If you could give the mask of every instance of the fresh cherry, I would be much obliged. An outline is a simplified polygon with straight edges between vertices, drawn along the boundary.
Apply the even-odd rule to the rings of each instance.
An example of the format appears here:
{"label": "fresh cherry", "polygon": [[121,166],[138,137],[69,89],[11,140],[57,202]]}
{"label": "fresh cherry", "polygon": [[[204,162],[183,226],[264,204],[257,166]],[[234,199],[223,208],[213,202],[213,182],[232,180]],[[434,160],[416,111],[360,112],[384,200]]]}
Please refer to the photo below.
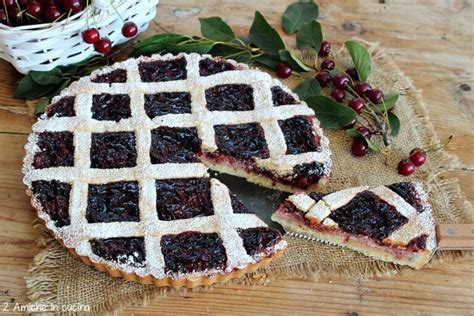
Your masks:
{"label": "fresh cherry", "polygon": [[354,98],[348,103],[349,107],[353,109],[353,110],[359,114],[360,114],[363,112],[365,105],[362,99],[358,98]]}
{"label": "fresh cherry", "polygon": [[58,19],[61,15],[62,14],[59,8],[59,7],[52,5],[51,6],[47,6],[45,9],[44,14],[46,21],[51,22],[53,22]]}
{"label": "fresh cherry", "polygon": [[63,6],[65,10],[70,11],[74,12],[72,13],[77,13],[81,11],[82,11],[83,7],[81,1],[79,0],[64,0],[63,2]]}
{"label": "fresh cherry", "polygon": [[323,70],[318,73],[315,78],[319,83],[321,87],[324,87],[328,85],[331,81],[331,77],[329,73],[327,71]]}
{"label": "fresh cherry", "polygon": [[26,6],[26,12],[30,15],[37,19],[41,19],[41,18],[43,14],[43,9],[41,5],[37,2],[28,2]]}
{"label": "fresh cherry", "polygon": [[291,67],[287,64],[285,63],[281,63],[277,65],[276,72],[278,77],[283,79],[287,78],[291,75],[292,71]]}
{"label": "fresh cherry", "polygon": [[364,138],[358,137],[356,138],[354,138],[352,143],[351,150],[352,154],[357,157],[359,157],[363,156],[367,154],[368,148],[367,143]]}
{"label": "fresh cherry", "polygon": [[370,91],[367,96],[372,103],[377,104],[381,102],[384,95],[382,91],[378,89],[374,89]]}
{"label": "fresh cherry", "polygon": [[359,77],[355,67],[351,67],[351,68],[346,69],[346,73],[352,78],[352,80],[356,81],[359,80]]}
{"label": "fresh cherry", "polygon": [[16,1],[14,0],[2,0],[1,2],[0,0],[0,4],[4,4],[4,5],[7,9],[10,8],[18,6],[16,5]]}
{"label": "fresh cherry", "polygon": [[371,136],[371,131],[365,127],[363,126],[361,126],[357,128],[357,131],[363,136],[367,138],[370,138]]}
{"label": "fresh cherry", "polygon": [[362,83],[357,83],[354,88],[357,94],[362,97],[366,96],[367,93],[372,90],[372,89],[371,85],[365,82],[360,82]]}
{"label": "fresh cherry", "polygon": [[414,163],[411,160],[407,159],[403,159],[405,160],[401,160],[398,165],[398,173],[405,176],[409,176],[413,174],[414,173],[416,168]]}
{"label": "fresh cherry", "polygon": [[343,89],[350,81],[350,80],[346,75],[342,74],[338,74],[333,78],[333,82],[336,87],[339,88]]}
{"label": "fresh cherry", "polygon": [[354,120],[353,120],[348,124],[343,127],[343,129],[351,129],[355,126],[357,122],[355,118]]}
{"label": "fresh cherry", "polygon": [[426,152],[422,149],[418,148],[414,148],[410,153],[410,157],[409,158],[413,163],[414,165],[418,167],[423,165],[426,161],[427,160],[427,156]]}
{"label": "fresh cherry", "polygon": [[345,91],[342,89],[336,88],[330,94],[333,99],[338,102],[342,102],[344,100],[345,96]]}
{"label": "fresh cherry", "polygon": [[100,35],[99,31],[95,28],[91,28],[89,29],[88,29],[83,32],[82,33],[82,37],[84,41],[85,42],[89,44],[93,44],[100,40]]}
{"label": "fresh cherry", "polygon": [[322,41],[320,45],[319,56],[324,57],[328,56],[331,50],[331,44],[327,41]]}
{"label": "fresh cherry", "polygon": [[17,23],[21,22],[22,14],[20,10],[16,7],[11,7],[10,9],[9,7],[8,13],[10,20],[10,22],[14,24],[19,24]]}
{"label": "fresh cherry", "polygon": [[110,40],[106,38],[105,39],[101,39],[94,43],[94,47],[97,52],[104,54],[106,54],[110,52],[112,48],[112,44]]}
{"label": "fresh cherry", "polygon": [[19,4],[21,8],[25,8],[28,2],[28,0],[18,0],[18,4]]}
{"label": "fresh cherry", "polygon": [[0,9],[0,23],[3,23],[4,24],[8,22],[7,15],[4,9]]}
{"label": "fresh cherry", "polygon": [[133,22],[128,22],[124,24],[122,28],[122,33],[125,37],[130,38],[134,37],[138,33],[138,29],[137,25]]}
{"label": "fresh cherry", "polygon": [[321,69],[324,70],[331,70],[335,68],[335,62],[333,60],[327,59],[329,60],[324,60],[321,64]]}

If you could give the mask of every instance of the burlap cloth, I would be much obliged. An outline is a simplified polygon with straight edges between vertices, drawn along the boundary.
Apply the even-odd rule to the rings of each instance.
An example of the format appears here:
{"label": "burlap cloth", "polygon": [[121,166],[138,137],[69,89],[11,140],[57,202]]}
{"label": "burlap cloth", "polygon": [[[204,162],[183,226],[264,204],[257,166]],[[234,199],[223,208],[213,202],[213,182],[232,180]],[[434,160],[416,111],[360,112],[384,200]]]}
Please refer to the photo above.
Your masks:
{"label": "burlap cloth", "polygon": [[[333,152],[334,170],[327,190],[336,190],[359,185],[376,185],[408,180],[398,175],[395,168],[400,159],[407,156],[410,150],[415,147],[422,147],[438,141],[436,134],[430,122],[420,93],[386,53],[375,45],[371,45],[371,52],[373,56],[373,72],[370,78],[371,83],[387,92],[391,90],[400,91],[401,96],[396,108],[396,113],[400,118],[402,125],[400,135],[394,139],[393,150],[387,157],[382,154],[370,154],[363,158],[352,157],[350,153],[350,139],[341,131],[324,131],[330,140]],[[71,255],[46,233],[40,241],[45,247],[35,258],[29,275],[26,279],[28,296],[32,303],[75,304],[75,303],[88,304],[94,313],[102,313],[118,309],[133,303],[144,303],[153,298],[162,297],[170,289],[161,289],[154,286],[147,286],[114,278],[85,265]],[[291,278],[317,279],[319,275],[364,278],[378,276],[388,276],[409,268],[375,260],[355,252],[324,244],[287,237],[289,246],[282,258],[274,262],[270,266],[244,278],[232,282],[243,282],[249,284],[260,284],[276,278],[282,279]],[[472,206],[465,199],[456,179],[440,179],[439,174],[452,169],[459,165],[458,159],[442,150],[429,154],[428,162],[409,180],[421,180],[429,191],[434,210],[434,215],[437,223],[471,223],[473,218]],[[435,265],[443,261],[473,255],[469,252],[437,252],[429,265]],[[349,62],[347,57],[341,50],[333,57],[344,63]],[[297,77],[285,82],[292,87],[298,83],[298,77]],[[316,56],[306,53],[304,59],[310,60]]]}

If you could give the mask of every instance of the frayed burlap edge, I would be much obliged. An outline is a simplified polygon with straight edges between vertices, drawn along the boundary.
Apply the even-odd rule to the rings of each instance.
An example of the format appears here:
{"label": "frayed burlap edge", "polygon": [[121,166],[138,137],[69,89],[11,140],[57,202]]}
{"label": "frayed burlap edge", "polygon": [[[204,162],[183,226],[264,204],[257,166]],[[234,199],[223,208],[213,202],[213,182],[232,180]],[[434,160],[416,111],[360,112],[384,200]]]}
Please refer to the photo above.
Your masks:
{"label": "frayed burlap edge", "polygon": [[[287,260],[279,260],[274,262],[268,267],[247,275],[241,279],[231,281],[225,284],[235,284],[258,285],[265,284],[272,280],[293,278],[311,280],[317,280],[322,274],[326,277],[344,277],[361,279],[375,277],[391,276],[401,271],[414,271],[409,268],[367,258],[364,262],[357,262],[350,266],[326,265],[320,265],[316,262],[306,262],[293,264]],[[43,235],[38,241],[43,250],[34,258],[30,273],[26,278],[27,294],[30,302],[60,302],[58,286],[61,281],[61,275],[57,271],[60,266],[60,259],[70,255],[47,232],[42,224],[34,223],[38,228],[43,231]],[[457,157],[441,150],[430,155],[429,163],[423,168],[425,184],[430,192],[443,193],[438,196],[437,202],[444,209],[456,214],[454,222],[472,222],[472,206],[466,199],[456,178],[450,178],[440,179],[439,175],[447,171],[455,170],[461,166]],[[435,143],[439,141],[432,125],[429,120],[427,108],[422,99],[420,91],[416,90],[412,82],[376,43],[366,43],[378,68],[386,69],[390,76],[397,77],[397,83],[406,89],[402,93],[410,94],[414,98],[412,111],[416,118],[419,131],[419,141],[423,144]],[[133,284],[130,290],[125,293],[109,297],[104,301],[91,307],[91,313],[100,314],[121,309],[131,304],[146,304],[151,300],[165,297],[170,291],[179,295],[191,290],[187,289],[174,290],[152,286]],[[438,264],[442,262],[450,262],[460,258],[472,256],[473,252],[463,251],[445,251],[436,253],[429,265]],[[291,237],[286,237],[290,247],[286,252],[291,252],[293,247],[309,246],[313,243]],[[290,87],[298,84],[298,79],[286,82]],[[307,52],[303,52],[302,57],[311,59],[315,57]],[[194,289],[190,291],[205,291],[210,288],[206,286]],[[83,264],[77,260],[78,266]]]}

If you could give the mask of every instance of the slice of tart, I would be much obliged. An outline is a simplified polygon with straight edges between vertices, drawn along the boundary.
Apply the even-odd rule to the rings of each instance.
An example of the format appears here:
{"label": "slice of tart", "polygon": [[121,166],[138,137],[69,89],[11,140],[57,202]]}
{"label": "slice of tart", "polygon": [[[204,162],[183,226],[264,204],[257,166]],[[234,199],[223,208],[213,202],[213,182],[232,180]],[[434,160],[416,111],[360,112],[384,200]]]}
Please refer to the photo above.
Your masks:
{"label": "slice of tart", "polygon": [[412,182],[401,182],[386,186],[381,186],[371,189],[365,186],[353,188],[326,194],[318,193],[297,193],[291,196],[281,204],[271,218],[282,225],[286,231],[301,235],[348,248],[378,259],[412,267],[419,268],[428,262],[436,246],[435,226],[430,205],[427,199],[427,194],[420,183]]}
{"label": "slice of tart", "polygon": [[[208,56],[182,54],[178,56],[169,55],[127,60],[96,72],[73,83],[58,96],[34,125],[27,144],[23,170],[25,183],[34,208],[56,239],[85,262],[102,271],[131,280],[159,285],[195,287],[235,278],[264,266],[282,254],[287,244],[277,230],[270,228],[231,194],[225,185],[207,175],[208,168],[199,158],[209,145],[209,135],[214,140],[214,129],[217,125],[230,129],[235,124],[257,124],[258,119],[267,120],[263,110],[254,115],[246,112],[213,111],[205,102],[205,91],[222,84],[235,85],[247,75],[257,71],[241,70],[244,66]],[[255,76],[251,75],[244,85],[251,89]],[[251,151],[253,147],[250,143],[243,151]],[[233,99],[241,97],[236,89]],[[242,117],[234,113],[246,113]]]}

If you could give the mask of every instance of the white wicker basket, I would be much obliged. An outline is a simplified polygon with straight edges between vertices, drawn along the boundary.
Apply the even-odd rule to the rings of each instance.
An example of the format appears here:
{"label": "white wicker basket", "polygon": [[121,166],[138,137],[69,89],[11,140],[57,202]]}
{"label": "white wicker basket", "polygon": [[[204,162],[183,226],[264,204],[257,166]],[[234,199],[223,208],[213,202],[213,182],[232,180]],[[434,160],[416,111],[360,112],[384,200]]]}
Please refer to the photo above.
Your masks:
{"label": "white wicker basket", "polygon": [[0,24],[0,58],[10,62],[20,73],[27,74],[30,70],[43,71],[49,71],[57,66],[76,63],[98,54],[94,49],[93,45],[85,43],[82,39],[81,33],[89,27],[98,27],[101,37],[108,37],[115,46],[130,39],[122,36],[121,29],[125,21],[132,21],[136,23],[139,29],[139,33],[147,29],[150,21],[155,17],[158,0],[94,0],[93,4],[80,13],[60,22],[49,24],[44,24],[10,27]]}

